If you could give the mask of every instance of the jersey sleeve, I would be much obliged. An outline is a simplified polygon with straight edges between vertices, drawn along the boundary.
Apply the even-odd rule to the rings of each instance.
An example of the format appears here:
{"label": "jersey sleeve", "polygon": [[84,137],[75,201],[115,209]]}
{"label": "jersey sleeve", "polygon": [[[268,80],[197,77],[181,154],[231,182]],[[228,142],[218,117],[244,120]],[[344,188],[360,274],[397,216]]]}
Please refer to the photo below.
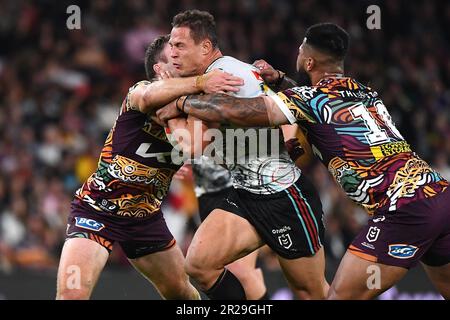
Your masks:
{"label": "jersey sleeve", "polygon": [[317,119],[315,117],[309,104],[309,99],[305,98],[300,92],[299,89],[309,88],[307,87],[299,87],[285,90],[277,93],[268,94],[274,101],[289,121],[292,124],[298,122],[304,122],[317,123]]}
{"label": "jersey sleeve", "polygon": [[147,80],[143,80],[136,83],[131,87],[130,87],[122,105],[121,109],[121,113],[133,110],[135,111],[139,111],[139,109],[137,106],[133,106],[131,103],[130,95],[137,87],[142,86],[146,86],[150,84],[151,84],[151,82]]}

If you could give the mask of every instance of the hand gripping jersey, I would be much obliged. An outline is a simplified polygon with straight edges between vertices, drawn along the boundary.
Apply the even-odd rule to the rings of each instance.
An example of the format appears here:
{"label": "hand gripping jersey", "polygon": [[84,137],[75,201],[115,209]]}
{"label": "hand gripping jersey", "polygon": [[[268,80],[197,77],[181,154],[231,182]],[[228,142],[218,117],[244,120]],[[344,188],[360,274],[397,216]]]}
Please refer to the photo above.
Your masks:
{"label": "hand gripping jersey", "polygon": [[331,173],[350,198],[367,209],[370,213],[396,210],[403,205],[416,200],[432,197],[444,191],[449,184],[440,175],[414,153],[395,126],[385,106],[376,92],[351,78],[343,77],[330,77],[321,80],[315,87],[302,86],[286,90],[273,97],[277,104],[291,123],[299,122],[307,131],[307,138],[314,152],[328,168]]}
{"label": "hand gripping jersey", "polygon": [[[248,144],[256,143],[245,139],[237,138],[234,142],[227,139],[226,130],[232,127],[222,127],[221,129],[224,134],[224,145],[225,149],[230,148],[231,144],[234,144],[233,154],[234,160],[227,164],[230,171],[234,187],[244,189],[250,192],[258,194],[272,194],[283,190],[291,186],[301,176],[301,171],[295,166],[286,150],[282,134],[280,129],[260,129],[256,128],[244,129],[240,128],[233,132],[241,137],[246,135],[256,137],[259,144],[257,148]],[[206,73],[214,69],[219,69],[244,79],[244,84],[235,95],[239,97],[251,98],[263,95],[268,90],[258,72],[257,68],[249,64],[240,61],[232,57],[224,56],[214,61],[207,69]],[[277,141],[270,140],[271,135],[270,130],[277,130]],[[271,154],[270,151],[271,147],[270,142],[277,145],[278,152]],[[223,172],[223,167],[217,167],[218,173]],[[208,176],[213,179],[214,173]]]}
{"label": "hand gripping jersey", "polygon": [[171,152],[173,147],[168,141],[163,128],[151,120],[149,116],[140,112],[137,107],[130,105],[129,95],[137,86],[149,84],[149,81],[142,81],[131,87],[127,96],[123,102],[119,114],[113,127],[110,131],[103,148],[98,163],[98,168],[76,192],[75,202],[87,208],[94,209],[96,213],[135,218],[143,218],[148,217],[157,212],[160,208],[161,203],[169,188],[172,177],[179,167],[171,162]]}

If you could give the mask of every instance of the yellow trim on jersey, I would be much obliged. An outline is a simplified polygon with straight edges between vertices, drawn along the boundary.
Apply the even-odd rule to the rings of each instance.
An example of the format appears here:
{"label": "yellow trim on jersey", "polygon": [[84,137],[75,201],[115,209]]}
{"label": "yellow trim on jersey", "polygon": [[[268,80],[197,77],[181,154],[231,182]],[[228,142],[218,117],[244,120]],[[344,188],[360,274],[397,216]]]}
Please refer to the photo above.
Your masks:
{"label": "yellow trim on jersey", "polygon": [[272,97],[282,111],[290,122],[292,124],[298,121],[305,121],[313,123],[317,122],[309,115],[302,110],[292,99],[297,99],[303,101],[298,95],[294,94],[289,97],[282,92],[278,92],[274,97]]}
{"label": "yellow trim on jersey", "polygon": [[380,147],[379,146],[375,146],[370,148],[375,159],[378,161],[378,160],[383,158],[384,156],[382,151]]}
{"label": "yellow trim on jersey", "polygon": [[[297,120],[293,114],[290,110],[293,109],[295,110],[297,108],[288,98],[288,97],[281,93],[275,94],[272,90],[268,90],[266,93],[269,97],[273,99],[276,104],[280,109],[283,113],[291,125],[297,122]],[[281,96],[285,98],[282,100]]]}

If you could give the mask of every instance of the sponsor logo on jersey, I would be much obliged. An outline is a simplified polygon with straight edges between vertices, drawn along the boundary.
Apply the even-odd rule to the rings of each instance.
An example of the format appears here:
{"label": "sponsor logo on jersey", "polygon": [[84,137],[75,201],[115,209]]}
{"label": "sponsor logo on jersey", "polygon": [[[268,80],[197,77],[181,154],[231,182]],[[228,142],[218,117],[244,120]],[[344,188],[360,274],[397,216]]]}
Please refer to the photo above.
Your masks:
{"label": "sponsor logo on jersey", "polygon": [[370,249],[374,250],[375,248],[373,245],[366,242],[362,242],[361,244],[366,247]]}
{"label": "sponsor logo on jersey", "polygon": [[373,219],[372,221],[375,223],[381,222],[385,220],[385,216],[384,215]]}
{"label": "sponsor logo on jersey", "polygon": [[278,229],[272,229],[272,233],[275,234],[281,234],[291,230],[291,227],[289,226],[283,226],[282,228]]}
{"label": "sponsor logo on jersey", "polygon": [[418,247],[406,244],[391,244],[390,246],[389,244],[389,249],[388,254],[393,257],[395,258],[402,259],[407,259],[411,258],[415,255],[419,248]]}
{"label": "sponsor logo on jersey", "polygon": [[228,203],[233,206],[237,208],[239,208],[239,206],[235,203],[227,198],[226,201]]}
{"label": "sponsor logo on jersey", "polygon": [[102,210],[107,212],[109,213],[113,213],[117,212],[118,208],[118,206],[112,202],[108,200],[104,199],[100,199],[102,200],[98,200],[96,203]]}
{"label": "sponsor logo on jersey", "polygon": [[99,231],[105,228],[105,225],[94,220],[81,217],[75,217],[76,223],[75,225],[78,227],[94,231],[98,232]]}

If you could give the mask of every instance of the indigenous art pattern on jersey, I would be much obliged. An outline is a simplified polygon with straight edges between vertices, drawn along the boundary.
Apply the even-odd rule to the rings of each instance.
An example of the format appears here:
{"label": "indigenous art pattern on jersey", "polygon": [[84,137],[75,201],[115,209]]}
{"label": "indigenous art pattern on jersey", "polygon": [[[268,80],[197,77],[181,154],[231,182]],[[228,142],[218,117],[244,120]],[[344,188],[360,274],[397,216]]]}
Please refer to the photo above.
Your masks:
{"label": "indigenous art pattern on jersey", "polygon": [[372,214],[375,210],[392,211],[409,202],[434,196],[447,188],[448,182],[414,153],[395,126],[384,104],[375,91],[351,78],[343,77],[331,77],[321,80],[316,86],[310,87],[306,86],[289,89],[277,94],[277,103],[292,123],[299,122],[307,131],[307,138],[314,152],[322,161],[350,198],[367,209]]}
{"label": "indigenous art pattern on jersey", "polygon": [[163,128],[151,120],[148,115],[141,113],[137,108],[130,105],[129,98],[130,93],[139,85],[147,85],[149,82],[139,82],[131,88],[121,107],[119,115],[106,140],[99,159],[97,171],[93,173],[76,193],[76,200],[79,204],[93,208],[96,212],[126,217],[143,218],[150,216],[159,211],[161,203],[169,188],[172,177],[179,167],[171,162],[171,152],[173,147],[168,141]]}

